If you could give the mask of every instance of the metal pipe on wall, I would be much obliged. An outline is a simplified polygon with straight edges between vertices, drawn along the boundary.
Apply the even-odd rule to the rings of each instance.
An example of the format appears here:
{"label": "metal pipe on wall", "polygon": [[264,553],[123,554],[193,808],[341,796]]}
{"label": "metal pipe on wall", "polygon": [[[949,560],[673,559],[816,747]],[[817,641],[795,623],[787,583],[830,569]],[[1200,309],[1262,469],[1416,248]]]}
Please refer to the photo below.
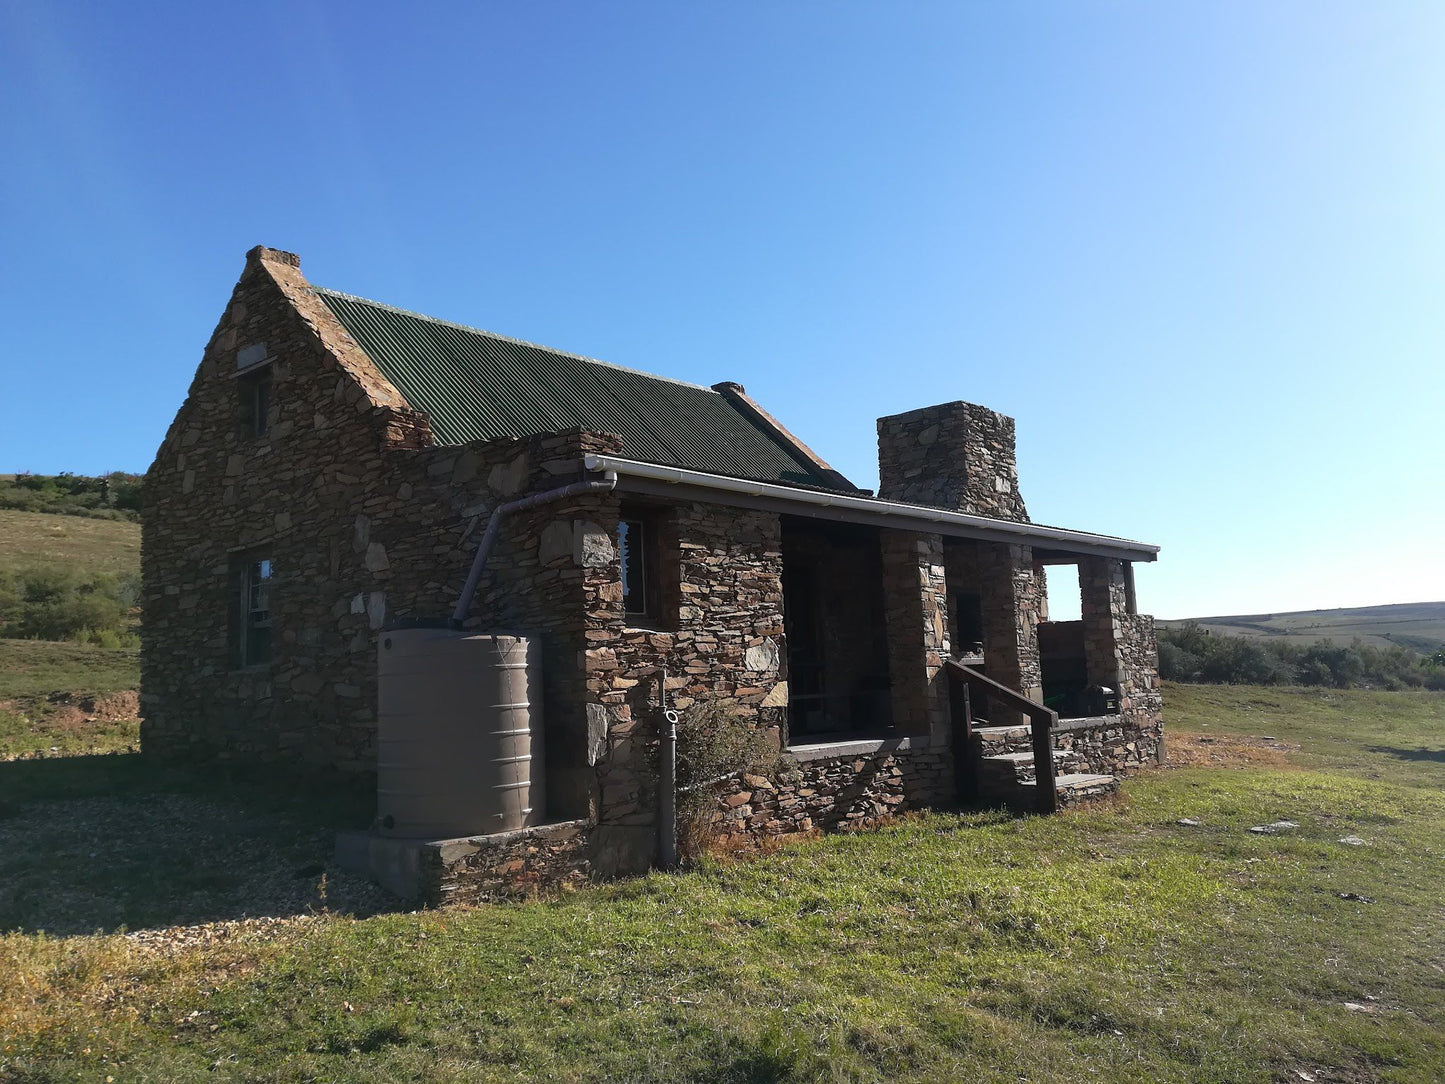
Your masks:
{"label": "metal pipe on wall", "polygon": [[677,804],[676,765],[678,713],[667,707],[667,668],[659,667],[659,699],[663,721],[660,730],[659,813],[659,866],[665,869],[674,868],[678,863],[676,820]]}
{"label": "metal pipe on wall", "polygon": [[452,613],[450,623],[453,628],[461,628],[469,610],[487,560],[496,540],[502,519],[511,513],[592,491],[610,491],[616,488],[618,477],[615,471],[607,470],[602,480],[592,480],[573,483],[499,505],[494,508],[469,570],[466,581]]}

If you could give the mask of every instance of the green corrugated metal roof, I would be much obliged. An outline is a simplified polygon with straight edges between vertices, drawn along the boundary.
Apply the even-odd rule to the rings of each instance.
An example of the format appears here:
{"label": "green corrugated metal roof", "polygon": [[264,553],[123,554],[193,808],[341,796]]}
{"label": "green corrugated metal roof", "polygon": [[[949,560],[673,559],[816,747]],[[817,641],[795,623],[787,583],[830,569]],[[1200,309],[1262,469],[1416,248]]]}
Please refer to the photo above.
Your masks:
{"label": "green corrugated metal roof", "polygon": [[577,426],[620,435],[628,458],[754,480],[839,490],[837,475],[831,478],[759,426],[721,394],[707,388],[655,376],[424,316],[328,290],[317,293],[380,369],[415,408],[429,415],[437,441],[454,445],[480,438],[519,437]]}

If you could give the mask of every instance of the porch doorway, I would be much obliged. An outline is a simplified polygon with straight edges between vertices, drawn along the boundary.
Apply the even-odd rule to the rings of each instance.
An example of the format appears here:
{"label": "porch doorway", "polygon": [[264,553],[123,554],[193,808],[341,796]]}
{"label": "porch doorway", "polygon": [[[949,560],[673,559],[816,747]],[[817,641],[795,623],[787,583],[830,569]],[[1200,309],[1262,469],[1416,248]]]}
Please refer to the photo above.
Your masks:
{"label": "porch doorway", "polygon": [[827,740],[887,736],[893,727],[884,608],[883,575],[879,530],[872,527],[787,516],[782,517],[783,598],[789,689],[789,744],[815,743]]}

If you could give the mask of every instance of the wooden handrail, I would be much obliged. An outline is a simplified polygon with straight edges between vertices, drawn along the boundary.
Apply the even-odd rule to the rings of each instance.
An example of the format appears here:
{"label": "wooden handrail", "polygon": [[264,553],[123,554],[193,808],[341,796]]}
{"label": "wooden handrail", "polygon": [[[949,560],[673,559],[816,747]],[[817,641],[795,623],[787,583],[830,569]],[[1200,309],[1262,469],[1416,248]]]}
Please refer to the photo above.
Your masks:
{"label": "wooden handrail", "polygon": [[[945,664],[951,676],[968,684],[978,685],[991,697],[1027,716],[1030,720],[1036,779],[1036,809],[1042,813],[1053,813],[1058,809],[1053,754],[1053,730],[1059,718],[1056,712],[1027,698],[1022,694],[953,659],[948,659]],[[971,717],[967,725],[971,728]]]}

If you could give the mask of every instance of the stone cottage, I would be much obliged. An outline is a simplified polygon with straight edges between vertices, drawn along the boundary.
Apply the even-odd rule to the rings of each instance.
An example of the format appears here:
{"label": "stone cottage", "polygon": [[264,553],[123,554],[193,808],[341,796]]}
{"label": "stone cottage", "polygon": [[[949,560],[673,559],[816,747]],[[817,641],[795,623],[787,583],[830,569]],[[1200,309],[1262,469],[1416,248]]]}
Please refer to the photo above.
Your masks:
{"label": "stone cottage", "polygon": [[[988,693],[1002,686],[1060,716],[1052,735],[1060,794],[1095,793],[1162,751],[1153,619],[1136,613],[1131,563],[1155,559],[1153,545],[1031,523],[1018,487],[1012,419],[957,401],[878,420],[880,492],[859,490],[733,383],[694,386],[480,331],[310,285],[292,253],[254,248],[145,481],[142,742],[148,756],[290,760],[360,775],[376,770],[377,639],[385,629],[458,613],[465,629],[521,631],[541,641],[547,824],[502,838],[438,842],[421,853],[421,890],[433,900],[484,895],[505,884],[644,869],[657,851],[656,743],[662,666],[672,707],[719,701],[781,753],[776,771],[719,783],[715,830],[767,834],[870,823],[896,811],[1033,785],[1033,752],[1018,701]],[[1044,568],[1077,566],[1083,620],[1049,622]],[[498,506],[570,486],[502,518],[474,594],[462,590],[481,536]],[[961,699],[962,662],[994,683]]]}

